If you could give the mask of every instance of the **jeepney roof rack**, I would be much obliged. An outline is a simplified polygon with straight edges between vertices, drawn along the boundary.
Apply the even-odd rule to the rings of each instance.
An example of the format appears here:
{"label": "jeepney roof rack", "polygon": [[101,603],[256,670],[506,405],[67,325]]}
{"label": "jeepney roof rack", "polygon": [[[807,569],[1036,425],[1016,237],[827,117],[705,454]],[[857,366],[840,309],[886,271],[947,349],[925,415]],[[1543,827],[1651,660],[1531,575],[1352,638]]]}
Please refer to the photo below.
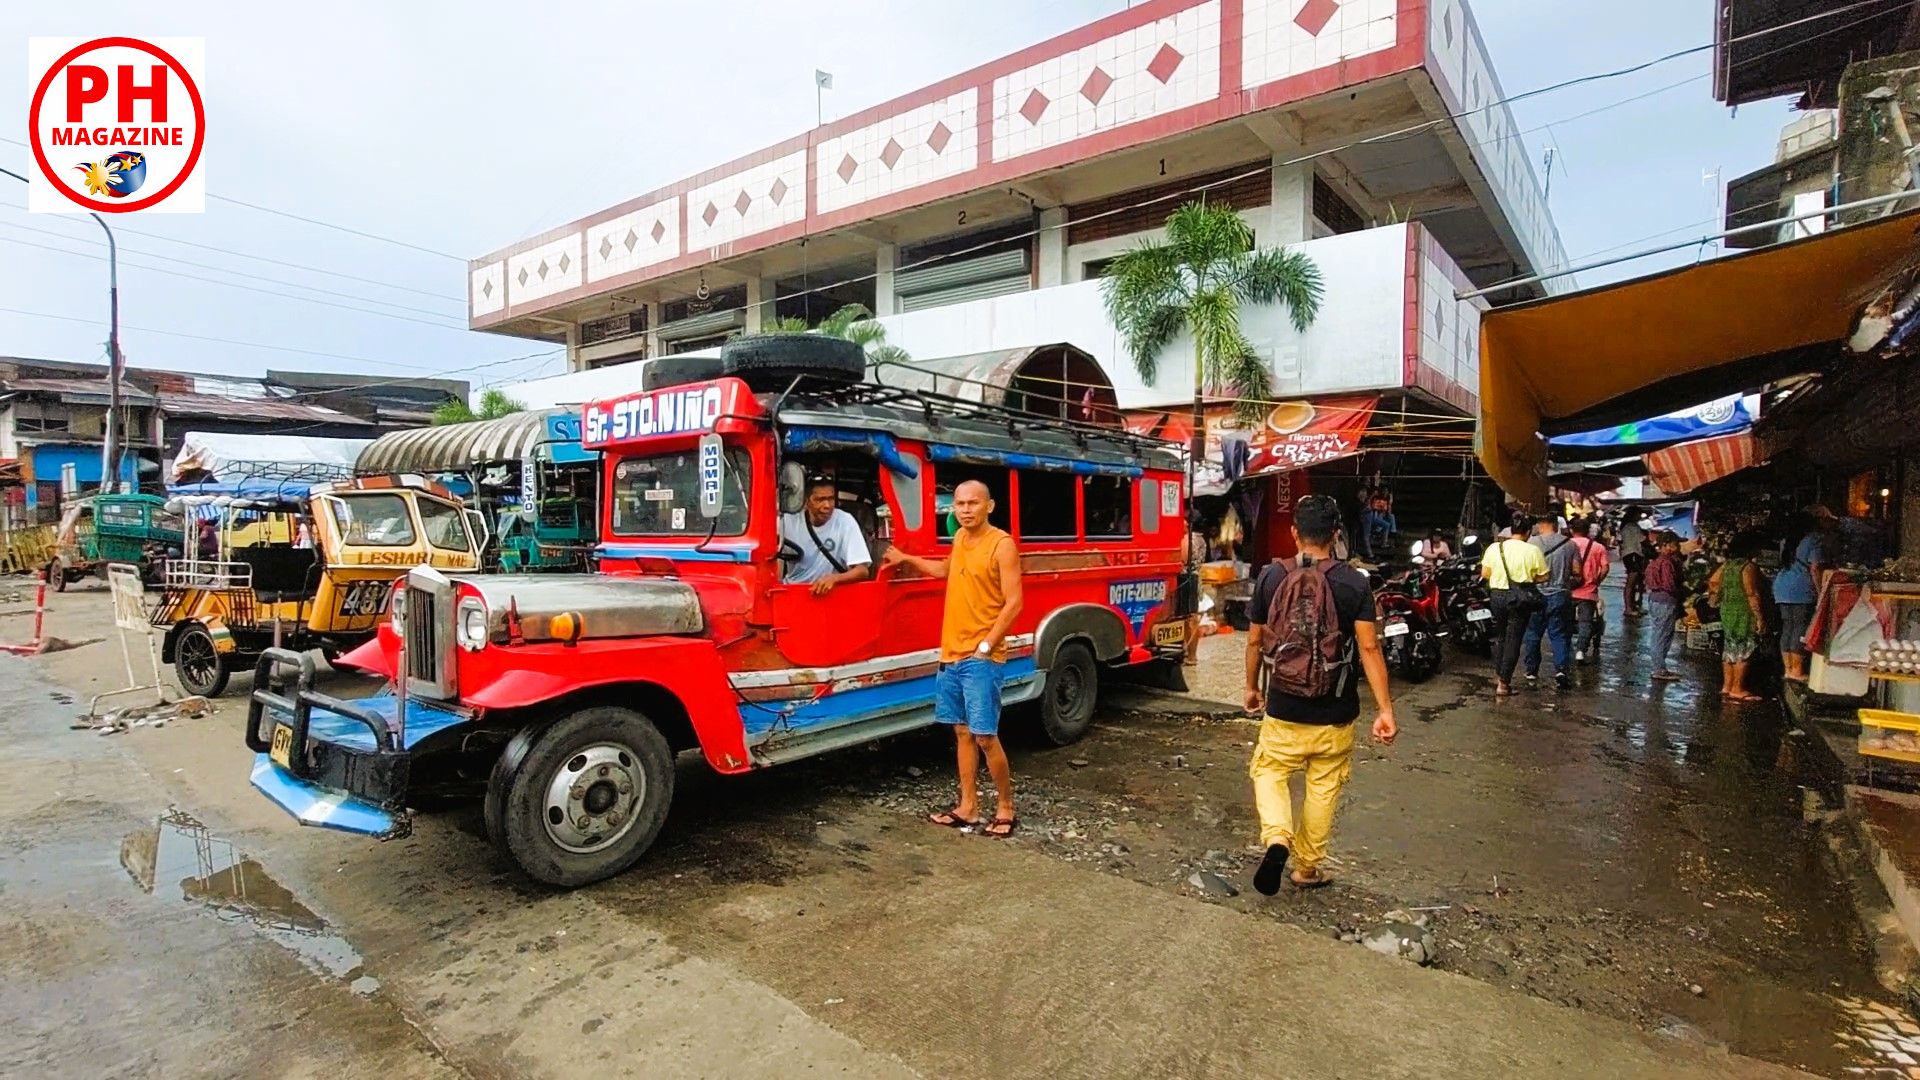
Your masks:
{"label": "jeepney roof rack", "polygon": [[888,386],[867,382],[851,384],[810,384],[803,382],[786,397],[782,408],[822,405],[862,405],[899,408],[920,413],[928,427],[938,429],[942,418],[967,420],[1005,427],[1010,438],[1020,439],[1022,429],[1034,429],[1066,436],[1083,448],[1096,440],[1118,444],[1137,454],[1171,453],[1171,444],[1115,426],[1108,426],[1000,405],[973,401],[929,391]]}

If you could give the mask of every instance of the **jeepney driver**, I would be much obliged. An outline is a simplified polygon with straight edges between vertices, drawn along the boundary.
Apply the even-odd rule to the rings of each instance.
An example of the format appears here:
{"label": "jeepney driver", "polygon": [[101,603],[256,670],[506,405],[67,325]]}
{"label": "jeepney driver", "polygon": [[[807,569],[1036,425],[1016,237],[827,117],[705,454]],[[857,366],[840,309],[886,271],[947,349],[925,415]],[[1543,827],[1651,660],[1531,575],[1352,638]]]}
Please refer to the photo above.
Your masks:
{"label": "jeepney driver", "polygon": [[[857,523],[850,514],[838,508],[838,491],[833,479],[822,477],[809,479],[805,504],[801,512],[781,515],[780,536],[799,550],[801,556],[788,564],[783,579],[787,584],[810,584],[813,595],[824,596],[838,585],[867,580],[871,572],[871,555]],[[835,558],[843,568],[836,570]]]}

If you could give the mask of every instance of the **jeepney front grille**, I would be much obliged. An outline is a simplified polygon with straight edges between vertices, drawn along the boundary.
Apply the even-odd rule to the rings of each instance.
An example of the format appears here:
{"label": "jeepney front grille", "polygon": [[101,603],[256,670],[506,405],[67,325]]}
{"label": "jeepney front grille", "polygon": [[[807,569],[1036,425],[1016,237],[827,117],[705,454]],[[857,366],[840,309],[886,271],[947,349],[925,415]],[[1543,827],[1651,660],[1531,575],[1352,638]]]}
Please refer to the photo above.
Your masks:
{"label": "jeepney front grille", "polygon": [[440,669],[442,650],[439,635],[443,628],[444,615],[436,601],[435,592],[408,586],[405,606],[405,633],[406,673],[409,679],[437,685],[441,684]]}

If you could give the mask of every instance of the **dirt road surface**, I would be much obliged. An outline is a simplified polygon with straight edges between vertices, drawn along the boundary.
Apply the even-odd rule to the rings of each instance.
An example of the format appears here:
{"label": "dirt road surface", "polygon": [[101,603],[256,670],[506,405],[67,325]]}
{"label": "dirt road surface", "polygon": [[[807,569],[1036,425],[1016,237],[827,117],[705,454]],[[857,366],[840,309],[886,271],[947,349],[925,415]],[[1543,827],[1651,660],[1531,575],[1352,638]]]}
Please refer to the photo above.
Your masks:
{"label": "dirt road surface", "polygon": [[[627,876],[569,894],[533,887],[494,853],[470,807],[419,815],[413,837],[388,844],[298,827],[247,786],[240,677],[213,715],[107,737],[68,728],[92,694],[123,682],[103,591],[62,596],[50,632],[96,643],[31,660],[0,659],[0,735],[13,753],[0,805],[0,946],[17,976],[0,982],[0,1074],[63,1076],[1051,1076],[1630,1076],[1907,1075],[1903,1043],[1870,1044],[1883,1031],[1920,1033],[1873,978],[1873,956],[1800,808],[1788,739],[1772,709],[1725,714],[1692,682],[1651,703],[1620,650],[1575,693],[1488,702],[1476,661],[1404,693],[1400,745],[1362,753],[1338,828],[1332,889],[1265,900],[1244,886],[1257,853],[1244,769],[1253,726],[1206,704],[1117,696],[1079,747],[1015,753],[1023,832],[1004,843],[924,825],[923,813],[951,797],[951,741],[934,732],[731,781],[683,762],[681,798],[655,851]],[[1341,941],[1396,908],[1424,908],[1439,956],[1428,969]],[[1230,679],[1236,638],[1208,642],[1213,680]],[[1209,896],[1190,883],[1204,869],[1242,890]]]}

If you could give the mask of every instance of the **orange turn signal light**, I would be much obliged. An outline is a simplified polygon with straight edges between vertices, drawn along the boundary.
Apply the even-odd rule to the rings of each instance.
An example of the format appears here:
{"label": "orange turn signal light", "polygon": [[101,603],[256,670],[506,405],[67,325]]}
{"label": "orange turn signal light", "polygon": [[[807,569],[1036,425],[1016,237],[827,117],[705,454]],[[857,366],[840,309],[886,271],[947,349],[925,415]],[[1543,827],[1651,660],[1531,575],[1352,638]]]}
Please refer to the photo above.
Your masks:
{"label": "orange turn signal light", "polygon": [[584,634],[584,617],[576,612],[567,612],[553,616],[550,622],[549,631],[553,638],[569,645],[577,643]]}

